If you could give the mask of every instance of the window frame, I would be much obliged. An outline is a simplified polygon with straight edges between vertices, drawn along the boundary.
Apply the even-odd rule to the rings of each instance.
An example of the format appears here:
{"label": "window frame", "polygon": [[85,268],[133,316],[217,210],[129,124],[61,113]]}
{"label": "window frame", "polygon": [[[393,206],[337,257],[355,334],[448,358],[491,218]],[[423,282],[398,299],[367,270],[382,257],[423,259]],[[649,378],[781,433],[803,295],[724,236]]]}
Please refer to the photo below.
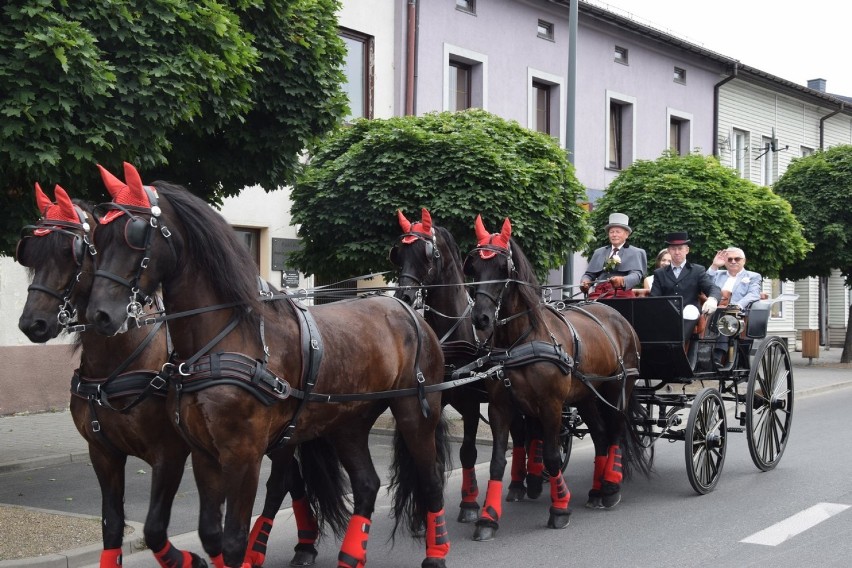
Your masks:
{"label": "window frame", "polygon": [[457,63],[469,65],[471,69],[471,104],[470,108],[480,108],[488,111],[488,56],[471,50],[450,44],[444,42],[443,49],[443,92],[442,111],[450,111],[450,95],[449,91],[450,81],[451,63]]}
{"label": "window frame", "polygon": [[[604,159],[605,169],[616,171],[622,171],[634,162],[635,158],[636,138],[636,126],[637,117],[636,98],[611,91],[606,91],[606,113],[605,152]],[[614,105],[619,108],[619,116],[614,119],[613,114]],[[615,153],[615,160],[613,161],[613,149]]]}
{"label": "window frame", "polygon": [[458,11],[473,15],[476,15],[476,0],[455,0],[455,9]]}
{"label": "window frame", "polygon": [[[256,227],[236,226],[232,226],[232,228],[236,234],[239,240],[247,246],[248,253],[253,259],[259,271],[260,269],[261,241],[262,230]],[[250,242],[246,242],[246,237],[249,237]]]}
{"label": "window frame", "polygon": [[[537,37],[543,39],[550,41],[555,41],[555,25],[551,22],[545,21],[547,20],[538,19],[537,33]],[[546,31],[542,34],[542,27]]]}
{"label": "window frame", "polygon": [[687,70],[678,66],[674,66],[673,73],[673,82],[678,84],[687,85]]}
{"label": "window frame", "polygon": [[666,108],[667,120],[668,126],[666,147],[670,149],[674,149],[672,141],[672,125],[676,122],[679,129],[676,152],[682,156],[688,155],[693,147],[693,114],[668,107]]}
{"label": "window frame", "polygon": [[[374,116],[374,79],[375,41],[374,37],[352,29],[343,27],[338,27],[338,33],[342,38],[362,43],[363,48],[362,69],[362,76],[363,86],[361,95],[363,102],[360,115],[351,112],[352,109],[350,105],[350,114],[344,119],[348,122],[356,118],[363,118],[372,119]],[[348,76],[347,83],[344,84],[344,90],[348,82]],[[345,76],[345,68],[343,71]]]}
{"label": "window frame", "polygon": [[528,66],[527,72],[528,102],[527,127],[532,130],[537,130],[536,111],[536,96],[535,85],[541,85],[549,88],[549,124],[550,128],[548,134],[559,140],[560,146],[564,147],[567,129],[564,118],[567,111],[567,93],[565,89],[566,81],[564,77],[545,72]]}
{"label": "window frame", "polygon": [[775,152],[772,151],[771,146],[771,137],[762,136],[761,141],[761,151],[763,155],[761,157],[761,184],[769,188],[775,181]]}
{"label": "window frame", "polygon": [[629,65],[629,49],[615,44],[613,54],[613,61],[620,64],[625,65]]}
{"label": "window frame", "polygon": [[748,154],[749,152],[749,144],[750,132],[740,129],[732,128],[731,135],[731,166],[738,174],[742,179],[749,179],[750,173]]}

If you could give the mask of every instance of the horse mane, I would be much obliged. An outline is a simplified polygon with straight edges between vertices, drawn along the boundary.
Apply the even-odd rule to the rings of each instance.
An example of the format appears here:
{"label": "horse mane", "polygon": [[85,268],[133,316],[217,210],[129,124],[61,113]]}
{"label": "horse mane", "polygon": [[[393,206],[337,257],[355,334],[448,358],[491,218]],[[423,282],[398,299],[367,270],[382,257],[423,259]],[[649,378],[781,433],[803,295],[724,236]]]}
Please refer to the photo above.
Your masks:
{"label": "horse mane", "polygon": [[520,284],[516,285],[521,301],[530,311],[531,317],[534,317],[539,312],[541,301],[541,287],[531,264],[520,247],[513,238],[510,238],[510,244],[513,262],[515,267],[516,275],[515,279],[529,284]]}
{"label": "horse mane", "polygon": [[241,303],[249,309],[237,310],[243,319],[253,321],[257,319],[261,311],[258,287],[258,269],[245,247],[238,239],[232,227],[206,202],[181,186],[156,180],[153,184],[161,196],[167,200],[186,229],[183,233],[186,249],[184,253],[207,277],[208,282],[223,303]]}
{"label": "horse mane", "polygon": [[460,272],[463,265],[460,250],[452,234],[449,230],[439,226],[433,226],[438,236],[443,239],[450,254],[452,260],[457,266]]}

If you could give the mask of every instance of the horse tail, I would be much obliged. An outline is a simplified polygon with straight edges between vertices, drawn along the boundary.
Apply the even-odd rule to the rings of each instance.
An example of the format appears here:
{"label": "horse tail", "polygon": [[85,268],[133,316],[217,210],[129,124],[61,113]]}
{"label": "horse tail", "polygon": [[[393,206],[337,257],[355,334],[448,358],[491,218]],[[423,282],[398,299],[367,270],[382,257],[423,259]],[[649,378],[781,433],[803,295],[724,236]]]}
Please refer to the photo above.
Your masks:
{"label": "horse tail", "polygon": [[317,438],[301,444],[298,449],[307,498],[316,516],[320,532],[324,534],[326,528],[330,528],[334,535],[341,539],[345,533],[351,513],[349,507],[350,503],[346,496],[349,492],[348,481],[341,466],[338,454],[330,442],[322,438]]}
{"label": "horse tail", "polygon": [[629,479],[636,470],[645,477],[650,477],[653,470],[653,454],[645,445],[640,437],[636,425],[644,415],[643,409],[634,391],[631,390],[626,410],[620,414],[624,422],[625,433],[622,446],[622,465],[624,478]]}
{"label": "horse tail", "polygon": [[[392,514],[394,518],[394,526],[391,536],[391,542],[395,539],[397,531],[402,524],[412,537],[422,531],[430,495],[426,491],[430,484],[426,480],[422,480],[410,450],[397,428],[394,437],[394,452],[391,467],[391,475],[389,490],[393,492]],[[452,467],[452,461],[447,418],[442,414],[437,425],[435,433],[436,463],[437,472],[441,477],[443,486]]]}

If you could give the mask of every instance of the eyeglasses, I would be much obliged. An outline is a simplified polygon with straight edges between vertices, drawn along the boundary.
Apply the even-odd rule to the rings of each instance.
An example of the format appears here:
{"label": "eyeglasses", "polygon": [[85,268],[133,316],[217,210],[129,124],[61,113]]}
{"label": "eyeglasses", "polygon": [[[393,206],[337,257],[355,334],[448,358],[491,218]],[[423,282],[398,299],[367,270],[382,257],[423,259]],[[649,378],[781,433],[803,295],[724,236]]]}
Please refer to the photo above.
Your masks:
{"label": "eyeglasses", "polygon": [[729,257],[728,259],[727,257],[727,262],[739,262],[743,260],[743,257]]}

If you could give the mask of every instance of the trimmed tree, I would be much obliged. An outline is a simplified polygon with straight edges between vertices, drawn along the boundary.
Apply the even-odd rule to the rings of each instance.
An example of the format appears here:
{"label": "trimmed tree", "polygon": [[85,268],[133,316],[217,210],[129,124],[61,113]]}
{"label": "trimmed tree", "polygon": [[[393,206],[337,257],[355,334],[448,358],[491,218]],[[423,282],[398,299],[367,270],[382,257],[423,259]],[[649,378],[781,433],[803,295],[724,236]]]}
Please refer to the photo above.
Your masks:
{"label": "trimmed tree", "polygon": [[655,161],[640,160],[631,165],[614,180],[590,216],[592,226],[597,229],[585,253],[590,256],[594,249],[609,242],[602,229],[612,212],[621,212],[629,215],[632,232],[629,242],[646,250],[650,263],[662,247],[669,232],[687,230],[691,241],[688,260],[708,267],[717,250],[730,246],[743,248],[748,258],[748,268],[771,278],[778,277],[783,268],[804,258],[810,246],[803,235],[802,227],[792,212],[790,204],[768,188],[739,177],[734,170],[721,165],[715,157],[696,154],[682,156],[667,152]]}
{"label": "trimmed tree", "polygon": [[473,222],[479,213],[490,230],[498,231],[505,217],[511,218],[513,234],[543,279],[548,269],[561,265],[566,254],[583,245],[587,236],[586,214],[578,204],[586,195],[563,151],[552,137],[529,130],[479,109],[455,113],[439,113],[382,120],[359,120],[335,133],[318,149],[293,190],[292,221],[298,225],[304,247],[289,259],[305,273],[337,278],[392,269],[386,255],[400,231],[395,214],[400,208],[407,217],[420,219],[420,207],[430,209],[435,223],[450,230],[464,253],[475,245]]}
{"label": "trimmed tree", "polygon": [[345,111],[345,98],[340,89],[344,47],[337,35],[337,0],[276,0],[260,3],[237,0],[207,0],[191,3],[148,0],[49,2],[33,0],[6,4],[0,11],[0,190],[0,253],[12,253],[21,226],[34,220],[33,182],[38,181],[47,188],[58,182],[75,197],[99,201],[105,197],[95,163],[120,171],[122,161],[132,162],[151,179],[168,179],[186,185],[195,193],[214,202],[257,182],[270,190],[292,182],[298,168],[298,153],[335,125]]}
{"label": "trimmed tree", "polygon": [[[852,208],[849,203],[852,195],[852,145],[840,145],[805,157],[794,159],[784,174],[775,184],[774,190],[790,202],[794,212],[803,225],[806,238],[814,244],[814,248],[801,260],[784,267],[782,274],[785,278],[798,279],[809,277],[828,277],[833,269],[839,270],[846,281],[846,287],[852,286]],[[852,307],[850,307],[841,362],[852,363]]]}

